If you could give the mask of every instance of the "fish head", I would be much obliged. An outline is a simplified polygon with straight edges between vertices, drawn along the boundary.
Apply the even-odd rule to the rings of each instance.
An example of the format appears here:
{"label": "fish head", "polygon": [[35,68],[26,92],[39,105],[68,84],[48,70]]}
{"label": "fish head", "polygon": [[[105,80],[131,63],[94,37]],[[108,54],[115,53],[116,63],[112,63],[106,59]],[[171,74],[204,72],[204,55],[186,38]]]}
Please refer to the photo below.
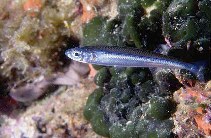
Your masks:
{"label": "fish head", "polygon": [[95,59],[95,54],[92,52],[82,49],[78,47],[76,48],[74,48],[66,50],[65,55],[70,58],[76,61],[86,63],[92,63]]}

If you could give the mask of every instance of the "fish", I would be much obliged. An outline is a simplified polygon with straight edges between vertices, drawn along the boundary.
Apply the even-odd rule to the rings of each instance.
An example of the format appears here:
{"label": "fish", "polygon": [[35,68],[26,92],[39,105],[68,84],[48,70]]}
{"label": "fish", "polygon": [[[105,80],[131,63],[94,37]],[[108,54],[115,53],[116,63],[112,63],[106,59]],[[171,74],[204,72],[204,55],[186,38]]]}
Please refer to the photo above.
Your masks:
{"label": "fish", "polygon": [[168,56],[156,53],[151,52],[144,50],[136,48],[129,47],[111,46],[81,46],[83,47],[78,47],[69,49],[65,51],[65,55],[69,58],[76,61],[86,63],[100,65],[106,66],[127,67],[152,67],[180,69],[185,69],[195,74],[200,81],[204,81],[203,69],[204,67],[190,63],[184,62]]}

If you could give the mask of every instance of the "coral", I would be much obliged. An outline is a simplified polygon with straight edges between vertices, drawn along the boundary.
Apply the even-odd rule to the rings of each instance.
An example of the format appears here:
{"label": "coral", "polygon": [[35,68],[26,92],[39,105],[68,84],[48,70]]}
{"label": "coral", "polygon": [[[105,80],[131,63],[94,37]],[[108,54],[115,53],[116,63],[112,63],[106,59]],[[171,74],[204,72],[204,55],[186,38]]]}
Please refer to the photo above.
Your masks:
{"label": "coral", "polygon": [[[204,132],[206,134],[204,135],[211,136],[211,128],[210,113],[210,106],[206,107],[206,110],[204,112],[206,113],[200,112],[198,112],[197,116],[196,114],[194,118],[199,129],[200,130]],[[203,109],[200,109],[200,107],[196,110],[202,110],[203,112]]]}
{"label": "coral", "polygon": [[176,134],[180,137],[196,137],[207,136],[211,136],[211,130],[210,113],[211,95],[210,86],[211,82],[210,81],[205,85],[207,86],[202,86],[199,84],[197,84],[193,87],[189,87],[181,88],[180,90],[176,91],[174,95],[176,102],[178,102],[178,108],[175,114],[174,120],[175,128],[174,130]]}
{"label": "coral", "polygon": [[34,13],[39,12],[40,8],[41,10],[42,4],[41,0],[28,0],[24,3],[23,7],[25,11],[30,12],[31,17],[32,16],[33,16],[37,15]]}

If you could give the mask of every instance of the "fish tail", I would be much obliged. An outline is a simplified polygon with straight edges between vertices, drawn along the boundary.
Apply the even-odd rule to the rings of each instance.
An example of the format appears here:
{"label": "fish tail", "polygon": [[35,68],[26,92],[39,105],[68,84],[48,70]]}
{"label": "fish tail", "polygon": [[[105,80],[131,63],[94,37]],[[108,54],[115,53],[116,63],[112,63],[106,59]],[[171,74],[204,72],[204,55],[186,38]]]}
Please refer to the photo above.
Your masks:
{"label": "fish tail", "polygon": [[205,72],[204,72],[207,65],[207,61],[201,61],[193,63],[194,66],[191,68],[191,70],[196,76],[199,81],[204,82],[205,82]]}
{"label": "fish tail", "polygon": [[202,67],[198,69],[196,73],[196,75],[199,81],[204,82],[205,82],[204,73],[204,69],[206,69]]}

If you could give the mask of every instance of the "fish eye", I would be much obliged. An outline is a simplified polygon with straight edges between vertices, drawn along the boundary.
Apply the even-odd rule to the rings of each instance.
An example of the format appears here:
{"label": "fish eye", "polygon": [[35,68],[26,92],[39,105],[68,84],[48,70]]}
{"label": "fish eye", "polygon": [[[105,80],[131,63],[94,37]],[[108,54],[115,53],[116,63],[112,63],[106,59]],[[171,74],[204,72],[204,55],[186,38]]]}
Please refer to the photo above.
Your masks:
{"label": "fish eye", "polygon": [[81,53],[77,51],[74,51],[73,54],[74,57],[80,57],[80,55]]}
{"label": "fish eye", "polygon": [[79,55],[80,54],[76,52],[75,51],[74,56],[78,57]]}

